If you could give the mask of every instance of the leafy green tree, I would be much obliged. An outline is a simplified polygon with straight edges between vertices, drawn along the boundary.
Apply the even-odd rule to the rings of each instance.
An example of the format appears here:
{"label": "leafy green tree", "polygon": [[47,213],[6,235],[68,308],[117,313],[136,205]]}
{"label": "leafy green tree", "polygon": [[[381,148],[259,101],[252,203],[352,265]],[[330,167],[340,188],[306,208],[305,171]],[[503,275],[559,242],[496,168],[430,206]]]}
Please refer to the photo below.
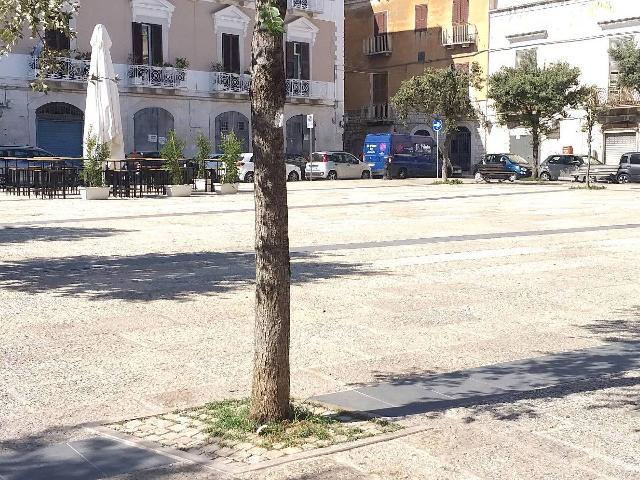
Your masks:
{"label": "leafy green tree", "polygon": [[45,30],[57,30],[72,38],[76,35],[69,27],[69,20],[78,10],[80,3],[76,0],[0,0],[0,57],[8,54],[23,37],[25,32],[29,32],[30,36],[37,39],[42,43],[43,47],[39,60],[39,77],[31,84],[33,89],[46,93],[48,88],[44,81],[47,75],[57,70],[56,52],[49,48],[44,40]]}
{"label": "leafy green tree", "polygon": [[442,178],[446,181],[450,164],[449,154],[453,133],[457,130],[459,122],[478,118],[477,114],[469,95],[470,88],[482,89],[481,67],[474,62],[468,72],[454,68],[440,69],[427,69],[421,74],[403,82],[391,101],[399,118],[405,121],[412,114],[424,115],[443,118],[445,127],[443,131],[445,138],[443,155],[445,159],[442,166]]}
{"label": "leafy green tree", "polygon": [[626,38],[618,42],[618,44],[610,49],[611,58],[617,63],[619,72],[618,81],[620,86],[633,89],[640,92],[640,50],[635,39],[631,38]]}
{"label": "leafy green tree", "polygon": [[588,156],[587,175],[587,186],[591,189],[591,179],[590,175],[593,138],[593,131],[602,116],[607,112],[608,108],[607,104],[603,101],[601,89],[594,85],[590,85],[583,88],[583,96],[580,107],[584,110],[585,114],[583,121],[583,131],[587,133]]}
{"label": "leafy green tree", "polygon": [[223,155],[222,160],[225,166],[225,172],[221,180],[222,183],[230,184],[238,182],[238,170],[237,163],[242,152],[242,143],[236,136],[235,132],[232,132],[222,137],[221,148]]}
{"label": "leafy green tree", "polygon": [[107,143],[99,143],[96,135],[91,132],[87,135],[86,151],[87,149],[86,157],[83,161],[82,177],[86,187],[100,187],[104,186],[104,179],[103,170],[104,164],[108,159],[110,155],[110,149]]}
{"label": "leafy green tree", "polygon": [[577,107],[584,96],[584,91],[579,84],[580,70],[562,62],[540,68],[531,56],[522,60],[517,67],[503,67],[489,78],[488,98],[492,101],[498,117],[498,122],[509,127],[522,127],[528,130],[532,137],[532,145],[534,164],[534,177],[538,178],[539,168],[539,155],[541,139],[555,127],[559,119],[568,117],[568,109]]}
{"label": "leafy green tree", "polygon": [[186,142],[178,136],[174,130],[171,130],[168,134],[166,143],[160,151],[160,156],[166,161],[165,166],[166,169],[169,173],[171,185],[180,185],[184,184],[184,178],[182,168],[183,166],[180,160],[184,158],[183,152],[186,145]]}
{"label": "leafy green tree", "polygon": [[210,158],[212,146],[210,139],[200,131],[196,138],[196,154],[194,159],[197,165],[198,169],[197,173],[197,177],[202,179],[206,178],[206,160]]}

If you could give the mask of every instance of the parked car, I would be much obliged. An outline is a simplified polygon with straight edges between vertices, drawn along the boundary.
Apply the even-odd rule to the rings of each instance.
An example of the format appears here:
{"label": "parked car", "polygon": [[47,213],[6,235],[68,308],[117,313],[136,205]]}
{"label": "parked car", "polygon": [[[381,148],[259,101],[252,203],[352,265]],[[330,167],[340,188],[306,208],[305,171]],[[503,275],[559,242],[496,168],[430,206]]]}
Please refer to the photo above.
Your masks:
{"label": "parked car", "polygon": [[306,165],[309,160],[305,155],[299,154],[286,154],[285,162],[290,165],[294,165],[300,168],[301,172],[301,178],[306,178],[306,171],[305,173]]}
{"label": "parked car", "polygon": [[[56,156],[52,153],[40,148],[31,146],[0,146],[0,169],[4,175],[4,168],[7,166],[18,168],[27,168],[31,162],[35,159],[54,157]],[[80,161],[70,160],[67,161],[69,165],[80,166],[82,162]]]}
{"label": "parked car", "polygon": [[[385,134],[368,134],[365,138],[363,148],[362,159],[370,166],[373,177],[383,177],[386,173],[387,163],[391,162],[392,176],[401,178],[414,177],[436,177],[436,162],[440,165],[443,157],[442,152],[439,152],[438,163],[435,156],[436,142],[432,137],[412,135],[383,133]],[[454,164],[449,170],[449,175],[462,174],[462,169]]]}
{"label": "parked car", "polygon": [[[558,180],[562,177],[569,177],[575,180],[579,180],[581,167],[587,165],[587,156],[572,155],[564,154],[558,154],[556,155],[551,155],[541,162],[539,175],[541,180]],[[593,166],[603,165],[593,157],[588,162]]]}
{"label": "parked car", "polygon": [[513,172],[517,178],[526,178],[532,176],[532,168],[526,159],[516,154],[506,153],[501,153],[497,154],[486,154],[478,164],[474,165],[473,172],[474,176],[476,176],[481,165],[492,166],[500,166],[505,169],[506,172]]}
{"label": "parked car", "polygon": [[[237,162],[238,170],[238,177],[242,182],[251,183],[254,181],[254,164],[252,161],[253,153],[244,153],[240,156],[243,157]],[[301,171],[299,167],[285,163],[286,169],[287,181],[297,181],[301,179]]]}
{"label": "parked car", "polygon": [[624,154],[621,158],[619,168],[616,177],[616,181],[619,183],[640,182],[640,152],[632,152]]}
{"label": "parked car", "polygon": [[349,153],[336,151],[325,151],[312,153],[312,161],[307,164],[306,169],[306,178],[313,178],[334,180],[341,179],[368,179],[372,177],[371,167],[366,163]]}

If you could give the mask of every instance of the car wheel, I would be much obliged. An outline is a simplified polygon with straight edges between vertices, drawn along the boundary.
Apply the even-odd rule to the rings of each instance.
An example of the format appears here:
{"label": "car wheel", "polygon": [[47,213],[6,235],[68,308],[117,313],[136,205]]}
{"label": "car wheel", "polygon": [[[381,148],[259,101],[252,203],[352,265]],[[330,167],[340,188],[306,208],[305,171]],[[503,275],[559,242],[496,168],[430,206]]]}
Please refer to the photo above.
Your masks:
{"label": "car wheel", "polygon": [[408,178],[408,173],[406,169],[405,168],[401,168],[398,173],[398,177],[401,179],[405,179]]}
{"label": "car wheel", "polygon": [[480,183],[485,180],[480,172],[476,172],[474,179],[476,183]]}
{"label": "car wheel", "polygon": [[364,179],[370,179],[371,177],[371,173],[368,171],[366,170],[362,172],[361,178]]}
{"label": "car wheel", "polygon": [[327,176],[327,179],[332,180],[336,180],[338,179],[337,172],[333,171],[330,171]]}
{"label": "car wheel", "polygon": [[549,172],[542,172],[540,175],[540,180],[545,181],[550,181],[551,179]]}
{"label": "car wheel", "polygon": [[299,175],[296,171],[292,171],[288,176],[288,181],[293,182],[299,181],[300,180],[300,176]]}
{"label": "car wheel", "polygon": [[630,183],[629,182],[629,175],[626,173],[622,173],[617,176],[617,183],[622,184]]}
{"label": "car wheel", "polygon": [[244,179],[245,183],[253,183],[254,181],[254,174],[253,172],[249,172],[245,175]]}
{"label": "car wheel", "polygon": [[508,178],[509,182],[513,183],[517,180],[517,176],[515,174],[513,175],[512,175]]}

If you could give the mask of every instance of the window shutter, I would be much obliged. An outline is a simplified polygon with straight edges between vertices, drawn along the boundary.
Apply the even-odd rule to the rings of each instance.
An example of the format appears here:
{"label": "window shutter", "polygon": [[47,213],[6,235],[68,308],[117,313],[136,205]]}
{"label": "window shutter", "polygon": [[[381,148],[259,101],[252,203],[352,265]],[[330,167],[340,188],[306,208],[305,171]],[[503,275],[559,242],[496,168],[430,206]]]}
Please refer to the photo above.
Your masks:
{"label": "window shutter", "polygon": [[132,45],[133,63],[136,65],[141,65],[143,62],[142,29],[140,23],[135,23],[135,21],[132,25]]}
{"label": "window shutter", "polygon": [[295,73],[294,50],[294,42],[286,42],[286,78],[294,78]]}
{"label": "window shutter", "polygon": [[308,43],[300,43],[299,46],[301,58],[301,80],[310,80],[310,51]]}
{"label": "window shutter", "polygon": [[383,104],[388,102],[388,78],[386,73],[379,74],[373,74],[373,80],[372,78],[373,86],[373,95],[372,102],[375,104]]}
{"label": "window shutter", "polygon": [[152,60],[153,65],[158,66],[162,66],[163,62],[163,53],[162,30],[162,26],[151,24],[151,38]]}
{"label": "window shutter", "polygon": [[223,64],[223,68],[226,73],[231,73],[231,44],[230,39],[228,34],[222,33],[222,48]]}
{"label": "window shutter", "polygon": [[428,5],[415,5],[415,30],[418,31],[427,30],[427,25]]}
{"label": "window shutter", "polygon": [[386,12],[380,12],[374,14],[374,35],[378,36],[387,33],[387,17]]}
{"label": "window shutter", "polygon": [[239,35],[233,35],[231,39],[232,49],[232,73],[240,74],[240,58]]}
{"label": "window shutter", "polygon": [[453,0],[453,9],[452,16],[453,24],[463,24],[468,23],[469,9],[469,0]]}

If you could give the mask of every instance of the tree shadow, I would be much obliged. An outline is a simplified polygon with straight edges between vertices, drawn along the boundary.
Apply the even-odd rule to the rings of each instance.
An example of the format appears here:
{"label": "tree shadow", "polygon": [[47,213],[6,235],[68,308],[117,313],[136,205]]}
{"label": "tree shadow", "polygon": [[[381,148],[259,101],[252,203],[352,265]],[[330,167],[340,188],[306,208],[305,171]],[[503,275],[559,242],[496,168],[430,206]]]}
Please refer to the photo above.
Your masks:
{"label": "tree shadow", "polygon": [[[0,288],[33,294],[47,290],[61,296],[83,295],[91,300],[107,300],[116,299],[134,302],[161,300],[184,300],[193,295],[209,295],[223,293],[253,284],[255,276],[255,254],[247,252],[197,252],[165,254],[157,253],[136,256],[81,256],[45,259],[33,259],[3,263],[0,272]],[[344,276],[374,274],[371,270],[361,269],[362,264],[333,261],[320,261],[316,255],[308,253],[298,253],[291,256],[292,283],[304,283]]]}
{"label": "tree shadow", "polygon": [[640,338],[640,305],[636,305],[628,308],[620,309],[614,312],[619,318],[594,321],[586,326],[582,325],[580,327],[599,337],[604,341],[611,342],[632,341]]}
{"label": "tree shadow", "polygon": [[29,241],[76,241],[89,238],[103,238],[129,232],[129,230],[125,230],[105,228],[79,228],[57,227],[12,227],[0,227],[0,245],[14,243],[25,243]]}

